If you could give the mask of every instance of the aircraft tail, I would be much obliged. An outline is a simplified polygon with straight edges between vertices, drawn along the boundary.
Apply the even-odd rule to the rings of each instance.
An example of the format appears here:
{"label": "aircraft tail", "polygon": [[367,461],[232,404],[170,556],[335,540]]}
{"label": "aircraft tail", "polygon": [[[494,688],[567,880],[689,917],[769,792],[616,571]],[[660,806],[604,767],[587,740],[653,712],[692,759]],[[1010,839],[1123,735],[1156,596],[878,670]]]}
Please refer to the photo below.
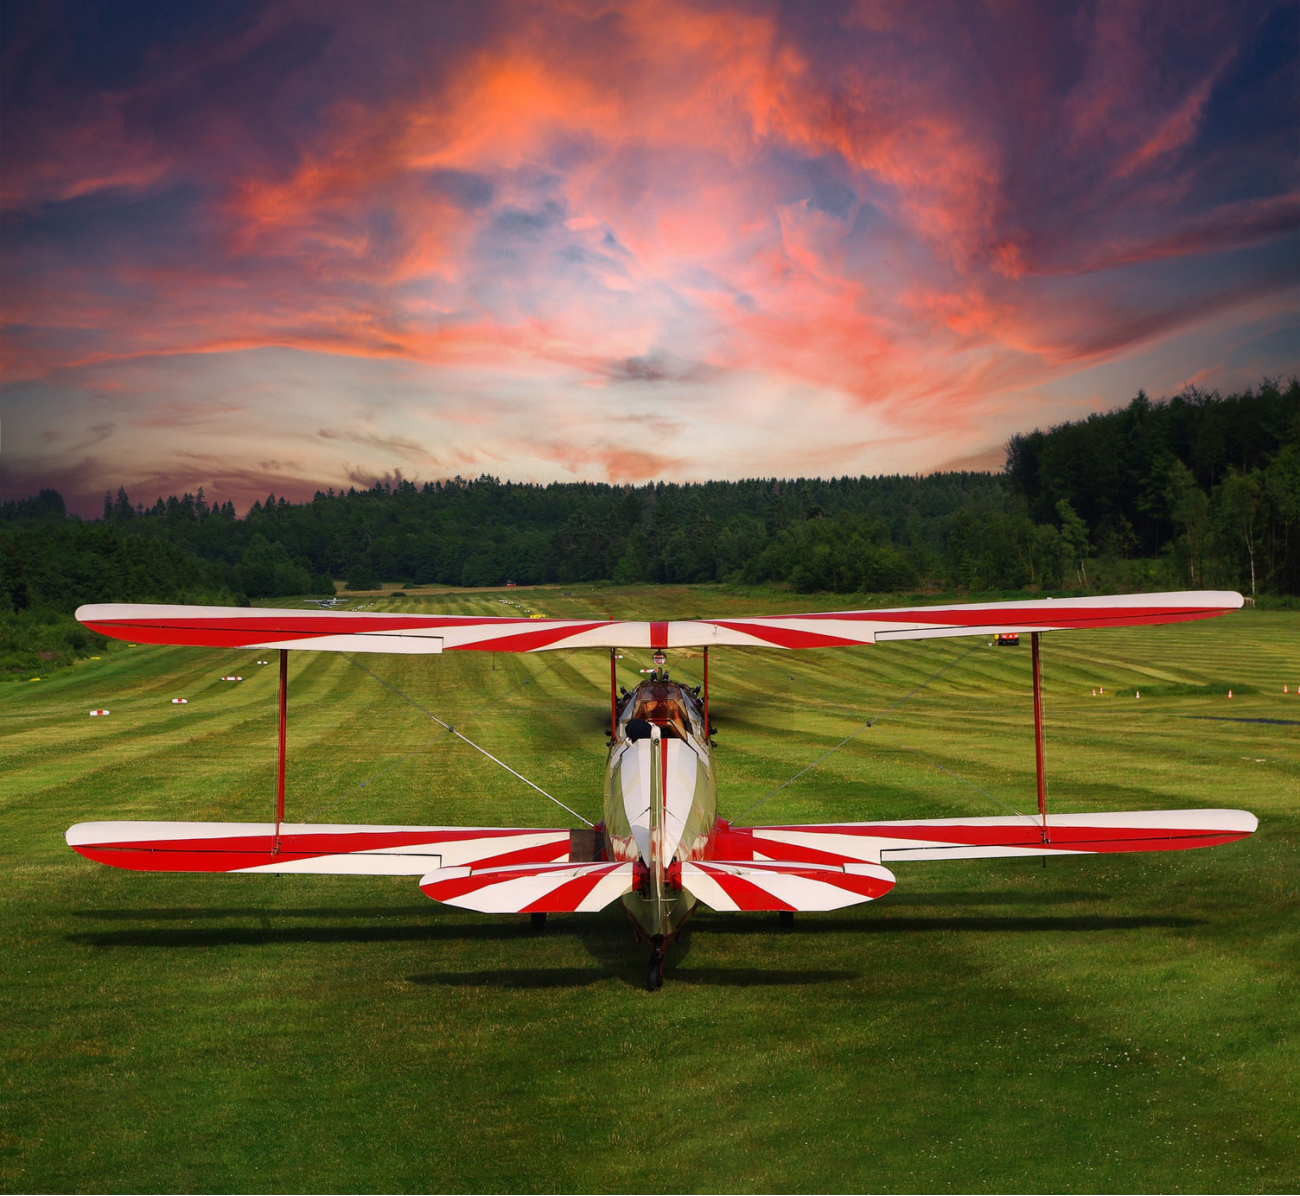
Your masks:
{"label": "aircraft tail", "polygon": [[590,862],[492,867],[453,867],[434,870],[421,878],[420,887],[427,896],[439,902],[487,913],[586,913],[598,911],[632,890],[636,881],[633,862]]}
{"label": "aircraft tail", "polygon": [[681,888],[715,911],[828,911],[876,899],[889,891],[896,884],[894,874],[878,864],[851,861],[840,865],[799,862],[736,861],[715,859],[684,863],[681,867]]}

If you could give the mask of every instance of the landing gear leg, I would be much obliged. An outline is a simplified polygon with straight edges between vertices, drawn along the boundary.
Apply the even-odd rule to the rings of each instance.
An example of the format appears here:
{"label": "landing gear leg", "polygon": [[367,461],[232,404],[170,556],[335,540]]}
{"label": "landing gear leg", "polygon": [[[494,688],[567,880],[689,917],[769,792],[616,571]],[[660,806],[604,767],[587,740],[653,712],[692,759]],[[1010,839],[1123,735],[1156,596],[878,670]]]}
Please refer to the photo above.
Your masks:
{"label": "landing gear leg", "polygon": [[540,913],[531,913],[530,918],[531,929],[535,933],[544,933],[547,923],[547,915],[544,911]]}
{"label": "landing gear leg", "polygon": [[782,929],[791,929],[794,925],[794,911],[779,911],[779,924]]}
{"label": "landing gear leg", "polygon": [[649,962],[647,981],[647,991],[656,991],[662,986],[663,980],[664,941],[663,935],[655,935],[652,939],[653,947]]}

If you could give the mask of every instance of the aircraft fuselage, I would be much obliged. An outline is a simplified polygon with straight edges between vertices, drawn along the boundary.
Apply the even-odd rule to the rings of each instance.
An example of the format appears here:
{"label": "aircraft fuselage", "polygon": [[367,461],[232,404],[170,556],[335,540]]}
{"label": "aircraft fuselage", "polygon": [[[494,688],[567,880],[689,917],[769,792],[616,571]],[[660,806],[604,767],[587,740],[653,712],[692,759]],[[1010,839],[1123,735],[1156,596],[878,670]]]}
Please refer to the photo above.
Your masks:
{"label": "aircraft fuselage", "polygon": [[678,873],[682,862],[711,858],[717,823],[717,788],[712,747],[697,690],[659,677],[644,681],[622,699],[608,756],[604,797],[604,845],[608,860],[636,862],[638,886],[621,901],[641,934],[657,944],[676,933],[694,908],[695,899],[681,889]]}

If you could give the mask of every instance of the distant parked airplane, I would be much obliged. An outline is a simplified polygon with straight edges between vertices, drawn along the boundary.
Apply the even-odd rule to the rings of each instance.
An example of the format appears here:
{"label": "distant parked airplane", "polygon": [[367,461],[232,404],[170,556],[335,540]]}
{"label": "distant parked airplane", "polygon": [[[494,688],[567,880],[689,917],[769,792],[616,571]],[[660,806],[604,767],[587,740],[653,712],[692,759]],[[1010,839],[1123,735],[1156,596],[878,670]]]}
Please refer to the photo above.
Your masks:
{"label": "distant parked airplane", "polygon": [[317,599],[305,600],[308,604],[313,603],[322,608],[334,608],[348,601],[347,599],[336,597],[325,599]]}

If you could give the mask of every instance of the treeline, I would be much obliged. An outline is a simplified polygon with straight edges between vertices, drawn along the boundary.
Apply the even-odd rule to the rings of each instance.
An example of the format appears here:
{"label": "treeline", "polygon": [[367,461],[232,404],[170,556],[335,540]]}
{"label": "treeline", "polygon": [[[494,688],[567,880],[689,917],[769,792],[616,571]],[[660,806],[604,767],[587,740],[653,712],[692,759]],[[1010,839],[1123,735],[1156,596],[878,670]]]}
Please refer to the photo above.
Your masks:
{"label": "treeline", "polygon": [[1026,500],[1028,516],[1036,522],[1059,520],[1066,506],[1078,515],[1087,530],[1087,551],[1104,558],[1165,557],[1181,584],[1190,587],[1231,585],[1252,593],[1261,588],[1300,594],[1300,383],[1293,379],[1285,389],[1267,380],[1259,388],[1226,397],[1190,390],[1165,402],[1153,402],[1142,392],[1124,408],[1011,439],[1007,446],[1006,478],[1015,492]]}
{"label": "treeline", "polygon": [[233,603],[239,598],[225,582],[225,571],[166,538],[125,535],[112,522],[86,522],[66,516],[64,500],[55,490],[43,490],[33,498],[0,505],[0,661],[0,667],[6,673],[36,674],[105,646],[105,640],[84,629],[69,616],[77,606],[85,602],[158,600]]}
{"label": "treeline", "polygon": [[782,583],[799,590],[875,594],[893,591],[1226,587],[1300,595],[1300,381],[1283,388],[1271,382],[1227,398],[1190,391],[1164,403],[1139,395],[1124,408],[1010,440],[1005,473],[950,473],[919,477],[808,479],[616,486],[591,483],[528,485],[488,477],[322,492],[303,504],[270,495],[239,518],[231,502],[209,503],[202,491],[143,505],[118,488],[94,522],[68,516],[56,491],[0,505],[0,619],[25,611],[69,611],[82,601],[236,601],[334,591],[336,578],[352,589],[370,589],[379,582],[486,586],[551,582]]}

